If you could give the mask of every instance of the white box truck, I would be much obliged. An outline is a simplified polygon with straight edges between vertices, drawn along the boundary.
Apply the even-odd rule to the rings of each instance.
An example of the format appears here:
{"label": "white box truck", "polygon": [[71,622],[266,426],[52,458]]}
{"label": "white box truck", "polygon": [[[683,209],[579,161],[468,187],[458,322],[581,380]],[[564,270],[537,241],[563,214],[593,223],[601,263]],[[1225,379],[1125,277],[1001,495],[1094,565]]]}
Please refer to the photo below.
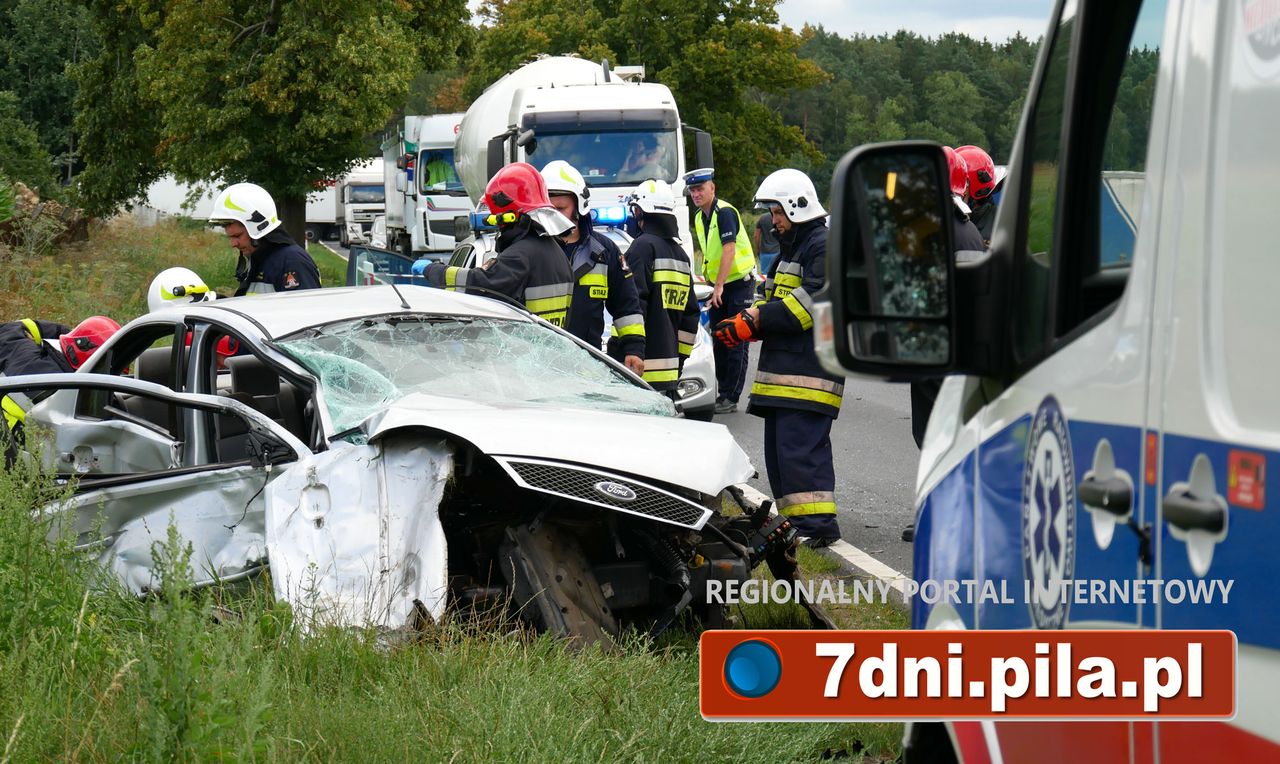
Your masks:
{"label": "white box truck", "polygon": [[336,187],[338,181],[327,180],[316,183],[317,189],[307,196],[305,237],[309,241],[332,240],[337,238],[336,218],[337,200]]}
{"label": "white box truck", "polygon": [[455,150],[457,169],[472,203],[480,203],[486,182],[505,164],[523,160],[540,169],[552,160],[563,159],[577,168],[588,182],[593,207],[616,205],[644,179],[655,178],[671,182],[677,193],[679,229],[686,248],[692,248],[682,178],[686,170],[683,128],[694,131],[698,166],[713,166],[709,133],[682,125],[673,94],[665,85],[643,82],[644,67],[618,67],[611,71],[607,62],[597,63],[573,57],[543,57],[497,79],[471,106],[462,119]]}
{"label": "white box truck", "polygon": [[336,190],[336,206],[335,221],[341,245],[348,248],[352,243],[367,244],[374,219],[385,212],[385,198],[384,159],[380,156],[363,161],[354,167],[339,183]]}
{"label": "white box truck", "polygon": [[468,215],[471,206],[454,166],[454,144],[461,120],[460,113],[426,116],[406,116],[403,125],[383,142],[384,184],[386,201],[387,245],[409,255],[417,253],[450,253],[455,245],[455,218]]}

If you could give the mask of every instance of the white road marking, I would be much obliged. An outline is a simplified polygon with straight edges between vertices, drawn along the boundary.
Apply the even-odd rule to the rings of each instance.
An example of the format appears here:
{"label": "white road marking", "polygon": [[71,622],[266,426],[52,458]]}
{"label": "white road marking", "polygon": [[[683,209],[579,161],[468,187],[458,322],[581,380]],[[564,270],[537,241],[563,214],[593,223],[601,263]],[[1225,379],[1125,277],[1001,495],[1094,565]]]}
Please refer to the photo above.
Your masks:
{"label": "white road marking", "polygon": [[321,240],[314,242],[327,249],[345,262],[347,261],[348,257],[338,250]]}
{"label": "white road marking", "polygon": [[[907,581],[909,577],[887,565],[861,549],[842,539],[825,548],[848,565],[876,579],[884,580],[894,589],[905,597]],[[758,504],[770,499],[765,494],[746,484],[740,484],[739,487],[747,499]],[[772,509],[770,514],[777,514]]]}

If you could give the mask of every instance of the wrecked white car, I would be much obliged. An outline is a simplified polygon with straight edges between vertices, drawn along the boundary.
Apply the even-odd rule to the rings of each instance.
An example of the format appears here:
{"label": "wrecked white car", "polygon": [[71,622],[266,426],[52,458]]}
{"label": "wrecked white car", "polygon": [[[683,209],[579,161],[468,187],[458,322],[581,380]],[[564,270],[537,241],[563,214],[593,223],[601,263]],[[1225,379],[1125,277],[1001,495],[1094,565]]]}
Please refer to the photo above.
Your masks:
{"label": "wrecked white car", "polygon": [[[96,555],[131,590],[142,593],[156,585],[152,548],[173,525],[192,546],[197,583],[237,580],[269,567],[275,594],[318,623],[401,627],[441,616],[450,607],[504,607],[542,630],[607,643],[627,624],[655,632],[690,614],[706,625],[721,625],[724,613],[704,600],[707,579],[744,579],[759,561],[783,565],[794,531],[767,511],[727,512],[740,504],[732,487],[754,475],[747,457],[724,427],[677,418],[672,404],[603,355],[548,324],[494,300],[405,285],[315,290],[187,305],[150,314],[128,324],[76,374],[0,379],[0,392],[21,389],[38,401],[27,416],[27,448],[57,472],[77,477],[77,492],[67,514],[80,548]],[[218,355],[236,344],[238,355]]]}

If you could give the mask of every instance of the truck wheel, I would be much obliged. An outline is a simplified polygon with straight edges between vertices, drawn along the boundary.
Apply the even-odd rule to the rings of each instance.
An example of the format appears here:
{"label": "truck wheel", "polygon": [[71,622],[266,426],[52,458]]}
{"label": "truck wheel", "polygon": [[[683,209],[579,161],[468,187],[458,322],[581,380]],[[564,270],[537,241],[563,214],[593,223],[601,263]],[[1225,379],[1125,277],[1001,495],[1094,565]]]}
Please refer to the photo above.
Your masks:
{"label": "truck wheel", "polygon": [[414,258],[415,254],[412,247],[412,239],[410,235],[403,233],[398,236],[398,246],[401,253],[407,258]]}
{"label": "truck wheel", "polygon": [[341,230],[339,236],[339,241],[342,247],[349,249],[350,243],[345,226]]}
{"label": "truck wheel", "polygon": [[314,224],[308,224],[305,229],[305,236],[308,242],[318,242],[321,237],[321,231],[319,226]]}

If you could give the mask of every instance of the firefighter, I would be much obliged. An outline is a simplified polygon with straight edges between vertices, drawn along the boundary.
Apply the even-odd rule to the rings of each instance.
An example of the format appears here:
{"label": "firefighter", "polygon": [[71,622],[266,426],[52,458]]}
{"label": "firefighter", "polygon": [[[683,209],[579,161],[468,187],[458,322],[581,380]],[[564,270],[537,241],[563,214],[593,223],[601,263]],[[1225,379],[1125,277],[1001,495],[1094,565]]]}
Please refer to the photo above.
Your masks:
{"label": "firefighter", "polygon": [[640,303],[645,312],[646,354],[643,377],[651,386],[675,399],[682,366],[692,351],[700,320],[700,309],[692,291],[692,266],[679,238],[673,191],[667,181],[646,179],[627,199],[642,234],[629,247],[627,258],[633,272]]}
{"label": "firefighter", "polygon": [[217,298],[216,292],[209,288],[202,278],[193,271],[184,267],[173,267],[163,271],[154,278],[149,287],[147,299],[150,312],[184,303],[193,303],[211,301]]}
{"label": "firefighter", "polygon": [[841,406],[843,379],[825,372],[815,354],[813,336],[813,295],[825,286],[826,216],[809,176],[795,169],[780,169],[767,177],[756,192],[755,201],[770,210],[781,248],[764,285],[764,300],[715,326],[716,338],[730,348],[755,339],[762,341],[756,376],[751,391],[747,412],[765,419],[765,458],[770,486],[780,513],[790,519],[810,546],[826,546],[841,537],[836,517],[834,466],[830,432]]}
{"label": "firefighter", "polygon": [[613,336],[618,338],[616,345],[625,365],[640,377],[644,371],[645,339],[644,319],[632,273],[617,246],[610,238],[594,230],[589,210],[589,190],[580,172],[564,160],[553,160],[541,170],[552,205],[576,225],[558,239],[568,259],[575,281],[567,328],[570,333],[594,347],[599,348],[603,336],[605,307],[613,318]]}
{"label": "firefighter", "polygon": [[551,205],[542,175],[528,163],[518,162],[502,167],[488,183],[485,192],[485,201],[490,212],[488,222],[498,226],[496,257],[478,268],[466,268],[437,263],[428,264],[421,272],[430,285],[451,290],[472,291],[477,294],[498,293],[521,303],[532,313],[559,327],[566,327],[574,286],[573,271],[555,239],[574,226]]}
{"label": "firefighter", "polygon": [[[713,287],[708,313],[710,321],[714,323],[735,315],[751,305],[756,284],[754,255],[751,244],[751,234],[743,224],[737,209],[717,196],[713,169],[705,168],[688,172],[684,177],[691,200],[699,210],[694,216],[695,236],[703,258],[703,275]],[[714,412],[719,414],[736,412],[748,365],[747,349],[745,345],[729,348],[719,343],[712,343],[717,380],[718,398]]]}
{"label": "firefighter", "polygon": [[[0,324],[0,378],[24,375],[69,372],[77,369],[121,327],[114,320],[103,316],[93,316],[82,321],[74,329],[58,323],[29,319]],[[19,391],[3,395],[0,400],[5,430],[5,464],[10,465],[22,440],[22,429],[27,412],[34,402],[26,393]]]}
{"label": "firefighter", "polygon": [[235,277],[239,283],[235,296],[264,294],[322,287],[321,278],[317,266],[307,251],[296,243],[283,228],[273,199],[266,190],[252,183],[238,183],[225,188],[214,201],[210,222],[222,225],[231,244],[240,254]]}
{"label": "firefighter", "polygon": [[967,175],[966,201],[971,211],[969,217],[977,229],[985,245],[989,247],[997,207],[992,198],[997,185],[996,170],[993,160],[986,151],[976,146],[969,145],[956,148],[955,152],[965,164]]}

